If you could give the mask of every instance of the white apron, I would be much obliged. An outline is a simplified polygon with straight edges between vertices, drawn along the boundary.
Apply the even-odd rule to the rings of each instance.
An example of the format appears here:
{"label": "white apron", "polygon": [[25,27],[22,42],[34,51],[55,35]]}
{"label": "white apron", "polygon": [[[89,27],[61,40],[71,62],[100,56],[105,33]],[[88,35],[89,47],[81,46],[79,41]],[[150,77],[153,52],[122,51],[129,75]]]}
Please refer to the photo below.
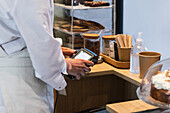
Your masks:
{"label": "white apron", "polygon": [[0,91],[2,98],[0,97],[1,103],[0,101],[1,108],[3,103],[4,104],[6,111],[6,113],[53,113],[53,106],[54,102],[53,97],[53,88],[48,85],[39,79],[35,77],[34,69],[33,69],[31,61],[28,54],[27,49],[22,50],[22,51],[9,56],[3,51],[1,47],[0,48]]}

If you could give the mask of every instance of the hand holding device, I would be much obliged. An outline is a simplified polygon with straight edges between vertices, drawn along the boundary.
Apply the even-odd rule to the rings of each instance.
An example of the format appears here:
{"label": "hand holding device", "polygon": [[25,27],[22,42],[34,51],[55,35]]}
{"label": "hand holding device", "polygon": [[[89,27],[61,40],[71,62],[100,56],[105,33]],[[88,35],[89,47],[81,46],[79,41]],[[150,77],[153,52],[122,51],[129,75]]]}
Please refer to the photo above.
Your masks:
{"label": "hand holding device", "polygon": [[[92,70],[88,67],[91,66],[92,66],[97,63],[98,59],[97,55],[91,51],[85,48],[83,48],[79,50],[72,58],[73,59],[66,59],[66,63],[68,64],[67,66],[69,75],[65,75],[71,79],[80,79],[80,75],[85,75],[85,72],[89,72]],[[73,76],[74,75],[76,76]]]}
{"label": "hand holding device", "polygon": [[68,77],[72,79],[76,79],[74,78],[79,79],[80,79],[81,75],[85,75],[85,72],[89,72],[92,70],[88,67],[87,66],[87,65],[92,66],[94,65],[94,63],[90,61],[81,59],[74,59],[68,58],[66,59],[67,67],[67,71],[69,75],[65,75]]}

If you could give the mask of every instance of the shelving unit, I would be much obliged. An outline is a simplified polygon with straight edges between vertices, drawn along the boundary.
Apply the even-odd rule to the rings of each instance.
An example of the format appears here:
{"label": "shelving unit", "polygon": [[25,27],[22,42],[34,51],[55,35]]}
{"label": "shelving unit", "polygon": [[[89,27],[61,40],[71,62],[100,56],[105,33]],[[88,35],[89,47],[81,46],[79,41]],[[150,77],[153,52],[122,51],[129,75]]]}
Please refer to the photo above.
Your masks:
{"label": "shelving unit", "polygon": [[[80,4],[77,6],[71,6],[59,3],[54,3],[54,8],[60,8],[64,10],[69,12],[68,14],[70,17],[71,22],[70,20],[69,23],[71,25],[71,29],[69,30],[60,28],[60,26],[54,26],[54,30],[56,30],[60,32],[71,36],[72,38],[71,42],[69,38],[69,42],[73,44],[68,44],[68,42],[64,46],[68,45],[72,45],[71,48],[74,49],[76,48],[74,48],[74,44],[75,40],[74,39],[79,35],[81,37],[81,34],[87,32],[100,33],[102,30],[102,33],[110,32],[112,31],[112,27],[111,29],[105,29],[93,30],[89,29],[88,31],[82,32],[73,32],[73,21],[75,14],[76,11],[83,11],[81,10],[86,11],[86,10],[89,11],[95,11],[100,10],[109,9],[114,7],[114,5],[110,4],[110,6],[103,6],[95,7],[85,6]],[[64,39],[66,40],[68,41],[68,39]],[[81,40],[83,39],[79,39]]]}

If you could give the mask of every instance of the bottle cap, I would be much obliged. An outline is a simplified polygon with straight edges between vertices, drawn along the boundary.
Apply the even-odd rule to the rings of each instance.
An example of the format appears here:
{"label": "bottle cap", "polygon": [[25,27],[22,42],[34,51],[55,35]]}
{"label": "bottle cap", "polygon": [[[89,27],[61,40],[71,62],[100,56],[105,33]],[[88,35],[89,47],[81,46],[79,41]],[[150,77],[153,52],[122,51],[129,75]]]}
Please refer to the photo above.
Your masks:
{"label": "bottle cap", "polygon": [[136,43],[139,44],[143,43],[143,39],[141,38],[142,32],[138,32],[138,38],[136,39]]}

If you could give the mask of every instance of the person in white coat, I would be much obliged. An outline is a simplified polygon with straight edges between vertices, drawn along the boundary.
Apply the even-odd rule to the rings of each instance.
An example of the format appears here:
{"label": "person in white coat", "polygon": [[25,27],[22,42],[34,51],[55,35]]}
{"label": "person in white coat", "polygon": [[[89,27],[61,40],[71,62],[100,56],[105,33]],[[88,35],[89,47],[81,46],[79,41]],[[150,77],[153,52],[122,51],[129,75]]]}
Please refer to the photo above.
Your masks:
{"label": "person in white coat", "polygon": [[85,75],[85,72],[89,72],[91,70],[86,65],[92,66],[94,64],[90,61],[85,60],[77,59],[79,60],[71,59],[65,59],[63,54],[70,54],[75,52],[71,50],[66,48],[61,48],[60,42],[53,38],[53,0],[0,0],[0,113],[53,113],[54,104],[53,93],[53,87],[57,90],[61,90],[65,88],[67,84],[62,74],[70,74],[75,76],[79,80],[81,75]]}

